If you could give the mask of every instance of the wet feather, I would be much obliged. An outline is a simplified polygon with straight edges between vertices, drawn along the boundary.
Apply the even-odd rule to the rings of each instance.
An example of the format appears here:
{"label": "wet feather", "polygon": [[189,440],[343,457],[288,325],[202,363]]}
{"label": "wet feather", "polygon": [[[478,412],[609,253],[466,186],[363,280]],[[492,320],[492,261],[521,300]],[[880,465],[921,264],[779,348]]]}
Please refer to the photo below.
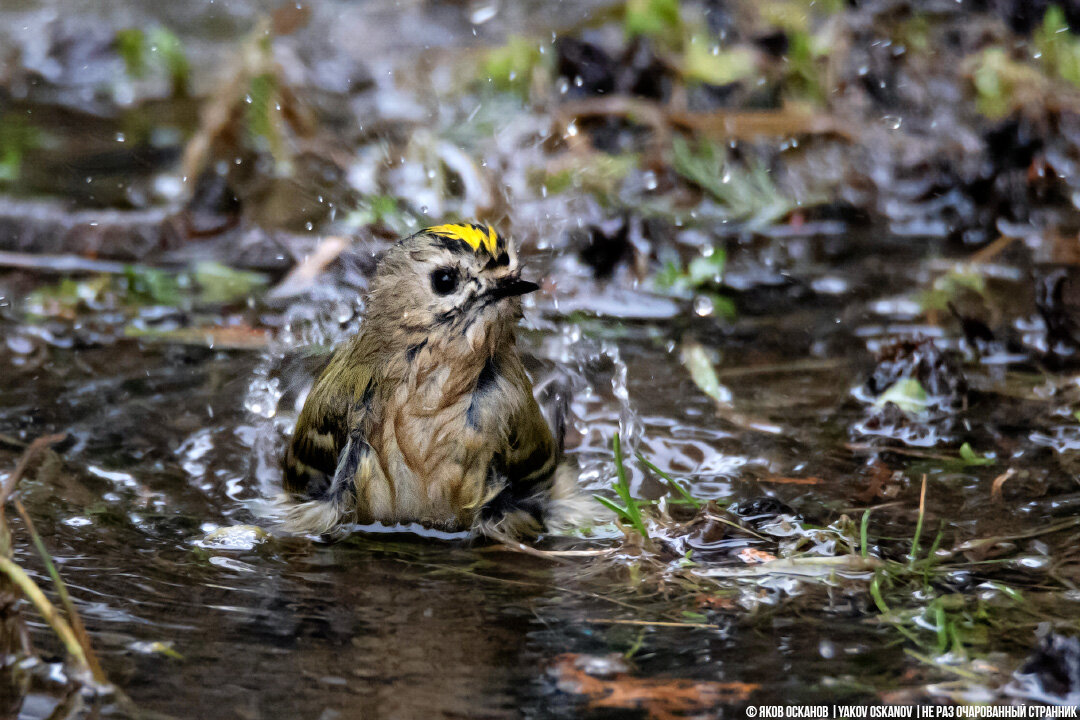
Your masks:
{"label": "wet feather", "polygon": [[300,414],[285,457],[285,489],[292,503],[286,514],[286,528],[297,532],[326,533],[349,523],[419,523],[444,530],[464,530],[504,538],[530,537],[543,529],[551,502],[560,449],[533,395],[533,389],[516,347],[515,326],[521,315],[520,294],[536,287],[520,279],[515,248],[487,225],[443,225],[402,240],[381,261],[367,299],[367,311],[361,333],[342,344],[317,380]]}

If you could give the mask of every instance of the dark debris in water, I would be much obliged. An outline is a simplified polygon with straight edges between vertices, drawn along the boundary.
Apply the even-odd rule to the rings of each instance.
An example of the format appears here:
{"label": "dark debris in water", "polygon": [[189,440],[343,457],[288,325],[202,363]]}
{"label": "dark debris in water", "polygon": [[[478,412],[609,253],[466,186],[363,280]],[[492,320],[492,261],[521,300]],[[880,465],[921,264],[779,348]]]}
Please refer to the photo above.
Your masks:
{"label": "dark debris in water", "polygon": [[1066,705],[1080,705],[1080,638],[1049,632],[1042,638],[1033,652],[1015,674],[1015,683],[1012,689],[1013,694],[1042,702]]}
{"label": "dark debris in water", "polygon": [[875,367],[866,384],[867,389],[873,396],[879,396],[901,380],[912,380],[918,383],[928,395],[937,399],[936,403],[942,407],[957,408],[965,403],[968,385],[957,358],[948,352],[941,349],[929,338],[918,337],[900,339],[884,346],[878,351]]}
{"label": "dark debris in water", "polygon": [[1050,271],[1038,279],[1036,286],[1035,302],[1046,328],[1045,344],[1046,350],[1045,360],[1056,367],[1075,366],[1080,348],[1080,275],[1072,268],[1058,268]]}

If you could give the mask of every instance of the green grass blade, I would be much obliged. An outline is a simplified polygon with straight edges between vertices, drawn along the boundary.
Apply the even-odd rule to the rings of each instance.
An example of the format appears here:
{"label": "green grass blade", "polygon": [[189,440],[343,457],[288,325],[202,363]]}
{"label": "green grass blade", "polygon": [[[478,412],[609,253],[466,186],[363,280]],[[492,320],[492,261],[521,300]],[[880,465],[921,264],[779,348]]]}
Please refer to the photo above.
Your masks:
{"label": "green grass blade", "polygon": [[698,508],[702,507],[704,503],[693,496],[674,479],[667,473],[663,471],[649,461],[640,452],[635,455],[640,463],[663,479],[674,489],[680,494],[682,498]]}
{"label": "green grass blade", "polygon": [[891,612],[888,606],[885,602],[881,593],[880,586],[880,575],[875,573],[869,588],[871,596],[880,613],[888,616]]}
{"label": "green grass blade", "polygon": [[593,495],[594,499],[599,503],[615,513],[621,519],[628,522],[630,519],[626,509],[622,507],[605,497],[598,495]]}
{"label": "green grass blade", "polygon": [[933,608],[937,638],[937,648],[938,654],[942,654],[948,649],[949,643],[949,625],[944,606],[939,603],[934,603]]}
{"label": "green grass blade", "polygon": [[927,479],[924,473],[922,480],[919,508],[915,532],[909,557],[909,567],[913,566],[919,554],[919,547],[925,514],[925,503],[927,484]]}
{"label": "green grass blade", "polygon": [[863,514],[860,525],[860,556],[863,558],[867,558],[868,554],[868,544],[867,540],[868,532],[868,524],[872,508],[868,508]]}
{"label": "green grass blade", "polygon": [[630,523],[642,537],[648,540],[649,536],[646,528],[637,502],[631,495],[622,456],[621,443],[619,433],[615,433],[613,437],[613,451],[615,460],[617,480],[615,488],[620,497],[626,505],[626,512]]}

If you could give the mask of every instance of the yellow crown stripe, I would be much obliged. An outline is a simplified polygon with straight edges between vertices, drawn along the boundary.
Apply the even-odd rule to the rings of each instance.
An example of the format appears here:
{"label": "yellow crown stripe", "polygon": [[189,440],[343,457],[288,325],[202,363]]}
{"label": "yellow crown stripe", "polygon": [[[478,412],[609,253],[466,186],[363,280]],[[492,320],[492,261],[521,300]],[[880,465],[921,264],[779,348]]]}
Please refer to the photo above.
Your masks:
{"label": "yellow crown stripe", "polygon": [[482,247],[489,253],[494,256],[497,250],[497,235],[492,226],[488,225],[483,227],[460,224],[446,224],[427,228],[428,233],[459,240],[467,244],[476,252]]}

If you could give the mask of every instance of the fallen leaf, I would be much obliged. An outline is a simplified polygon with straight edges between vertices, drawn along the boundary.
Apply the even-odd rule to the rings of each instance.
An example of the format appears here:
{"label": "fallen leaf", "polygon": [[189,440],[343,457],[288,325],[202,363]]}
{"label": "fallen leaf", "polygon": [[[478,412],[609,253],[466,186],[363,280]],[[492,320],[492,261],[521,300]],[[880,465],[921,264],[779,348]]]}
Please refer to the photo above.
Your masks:
{"label": "fallen leaf", "polygon": [[334,262],[349,245],[349,239],[338,236],[329,236],[321,241],[314,251],[298,264],[291,269],[282,281],[275,286],[268,294],[269,298],[285,298],[299,295],[315,284],[316,280],[330,264]]}
{"label": "fallen leaf", "polygon": [[697,681],[679,678],[634,678],[617,665],[599,664],[605,670],[600,673],[591,672],[597,665],[597,656],[565,654],[556,657],[550,672],[556,679],[557,686],[562,692],[585,696],[589,708],[629,709],[644,710],[648,717],[658,720],[669,720],[677,717],[703,713],[721,706],[746,702],[759,685],[739,682],[723,683],[711,681]]}
{"label": "fallen leaf", "polygon": [[680,358],[695,384],[701,391],[722,405],[729,405],[732,399],[731,392],[720,383],[713,364],[704,348],[696,343],[685,343],[682,348]]}
{"label": "fallen leaf", "polygon": [[738,553],[738,557],[746,564],[757,564],[769,562],[776,560],[776,556],[769,553],[752,548],[744,548]]}
{"label": "fallen leaf", "polygon": [[1015,475],[1016,471],[1012,468],[1009,469],[994,479],[991,490],[991,498],[992,502],[999,503],[1003,502],[1003,486],[1005,482]]}
{"label": "fallen leaf", "polygon": [[773,476],[774,477],[759,478],[758,482],[781,484],[808,485],[816,485],[822,482],[821,478],[815,477],[795,477]]}
{"label": "fallen leaf", "polygon": [[735,608],[735,603],[732,598],[720,596],[702,594],[695,597],[697,608],[704,610],[728,610]]}

